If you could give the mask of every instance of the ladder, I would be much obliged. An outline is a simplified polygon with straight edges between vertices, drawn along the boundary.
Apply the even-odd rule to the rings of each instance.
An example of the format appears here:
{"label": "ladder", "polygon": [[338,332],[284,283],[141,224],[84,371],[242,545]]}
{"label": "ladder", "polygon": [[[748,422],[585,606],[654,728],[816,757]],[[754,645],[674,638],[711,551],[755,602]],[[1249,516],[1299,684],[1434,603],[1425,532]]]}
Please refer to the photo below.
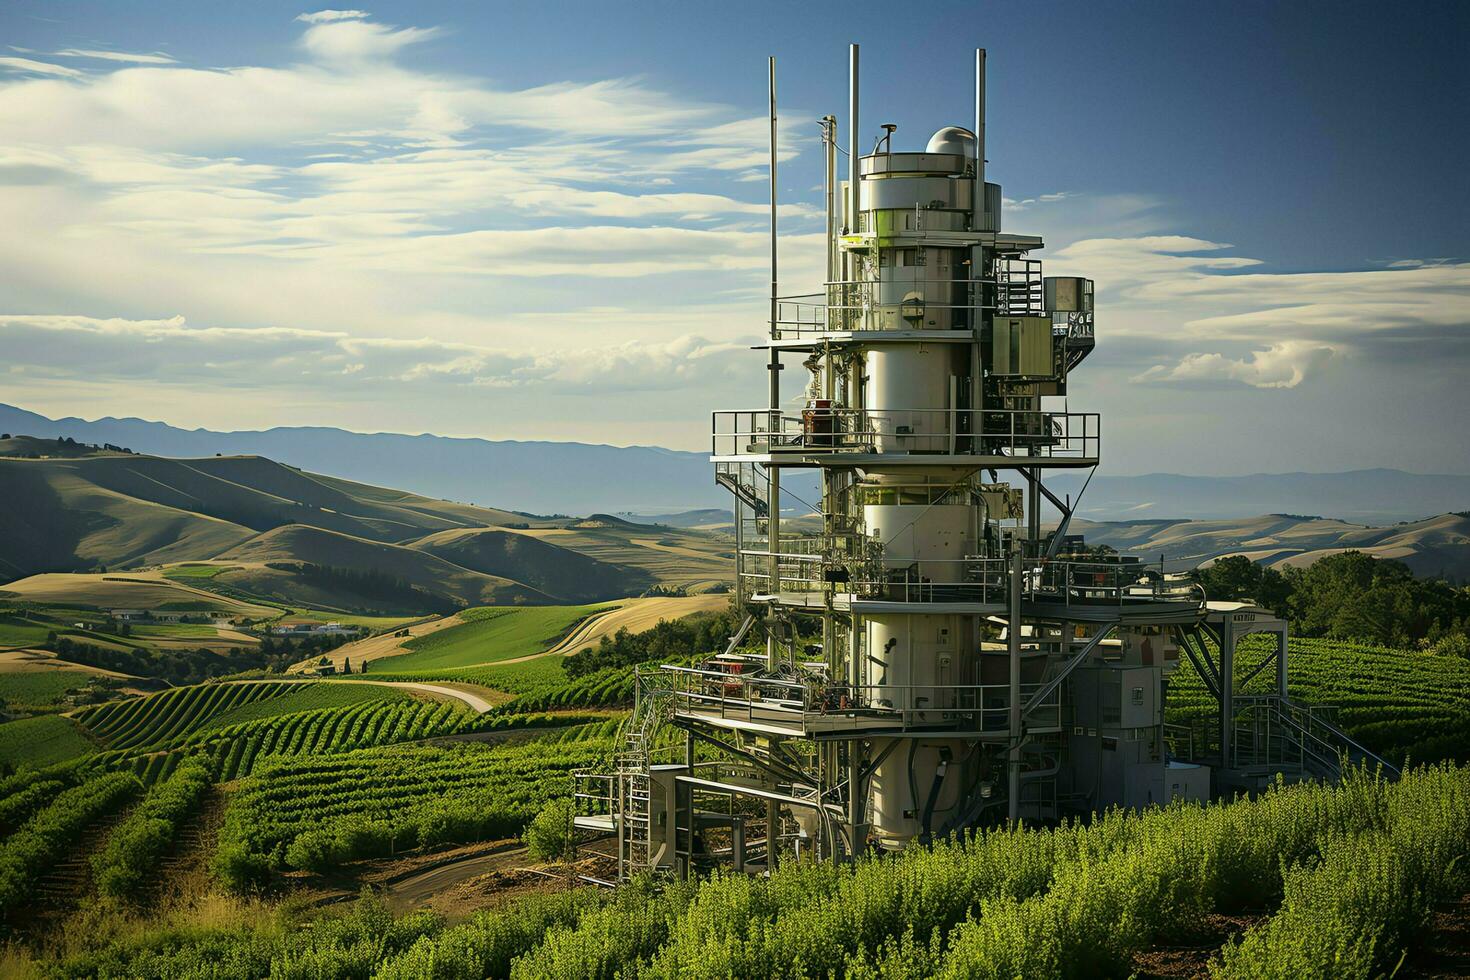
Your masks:
{"label": "ladder", "polygon": [[620,862],[629,874],[654,870],[658,850],[654,840],[652,796],[652,752],[659,729],[672,713],[673,690],[655,674],[646,674],[639,671],[635,681],[635,707],[623,729],[622,744],[616,760],[620,817]]}

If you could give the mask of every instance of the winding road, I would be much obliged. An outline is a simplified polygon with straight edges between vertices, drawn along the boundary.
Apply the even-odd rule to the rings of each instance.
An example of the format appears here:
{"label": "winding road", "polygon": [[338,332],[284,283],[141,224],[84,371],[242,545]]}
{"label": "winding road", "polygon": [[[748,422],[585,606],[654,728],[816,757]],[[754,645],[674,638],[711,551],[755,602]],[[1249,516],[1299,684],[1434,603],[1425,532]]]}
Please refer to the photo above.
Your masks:
{"label": "winding road", "polygon": [[314,683],[351,684],[363,684],[398,688],[416,691],[434,696],[445,697],[459,700],[481,715],[496,706],[488,700],[471,692],[448,686],[416,682],[387,681],[341,677],[328,680],[315,678],[291,678],[223,681],[233,684],[288,683],[307,684]]}

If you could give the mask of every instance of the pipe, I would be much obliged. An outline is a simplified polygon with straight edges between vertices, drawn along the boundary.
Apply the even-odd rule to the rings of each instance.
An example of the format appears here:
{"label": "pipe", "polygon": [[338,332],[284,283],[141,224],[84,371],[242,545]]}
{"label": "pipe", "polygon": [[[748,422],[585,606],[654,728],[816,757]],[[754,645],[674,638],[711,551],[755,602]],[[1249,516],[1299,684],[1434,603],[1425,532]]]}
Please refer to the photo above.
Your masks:
{"label": "pipe", "polygon": [[[932,840],[931,825],[934,810],[939,796],[949,763],[948,758],[942,758],[938,766],[921,814],[921,825],[920,844],[927,844]],[[946,749],[943,754],[948,754]]]}
{"label": "pipe", "polygon": [[1009,738],[1010,746],[1008,756],[1008,820],[1015,827],[1019,822],[1019,803],[1021,760],[1022,715],[1020,674],[1021,652],[1021,609],[1023,565],[1021,548],[1013,547],[1010,589],[1010,621],[1008,631],[1009,675]]}
{"label": "pipe", "polygon": [[985,214],[985,151],[986,49],[977,48],[975,54],[975,113],[974,132],[976,157],[975,170],[975,185],[972,207],[971,231],[979,231],[989,226]]}
{"label": "pipe", "polygon": [[[775,56],[770,56],[768,61],[769,121],[770,226],[770,338],[773,342],[770,353],[768,387],[771,439],[781,430],[780,407],[780,378],[781,364],[779,350],[774,343],[778,337],[777,165],[778,143]],[[772,595],[780,592],[779,568],[780,468],[769,467],[768,548],[771,552],[770,571],[770,586]],[[775,670],[777,654],[775,641],[768,637],[768,668]]]}
{"label": "pipe", "polygon": [[859,45],[853,42],[850,46],[850,80],[849,125],[848,141],[849,145],[849,177],[848,210],[846,231],[850,234],[857,232],[859,197],[859,171],[860,149],[858,144],[859,124]]}

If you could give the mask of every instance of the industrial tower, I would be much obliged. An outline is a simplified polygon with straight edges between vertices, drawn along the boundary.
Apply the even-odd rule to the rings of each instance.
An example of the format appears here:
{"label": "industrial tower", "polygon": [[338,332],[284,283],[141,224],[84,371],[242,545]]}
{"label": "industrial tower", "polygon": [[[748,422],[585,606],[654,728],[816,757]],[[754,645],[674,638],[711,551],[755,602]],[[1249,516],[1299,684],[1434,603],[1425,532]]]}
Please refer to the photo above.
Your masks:
{"label": "industrial tower", "polygon": [[[717,480],[734,495],[735,601],[745,618],[725,653],[695,666],[669,665],[639,674],[637,703],[614,771],[577,774],[578,829],[615,836],[620,875],[725,862],[754,870],[794,857],[849,858],[873,847],[892,850],[991,822],[1053,819],[1117,805],[1136,807],[1256,785],[1271,774],[1332,775],[1342,755],[1368,756],[1323,718],[1287,699],[1286,625],[1268,611],[1244,604],[1210,604],[1191,581],[1133,558],[1092,554],[1067,530],[1074,505],[1048,490],[1048,473],[1096,467],[1100,457],[1100,417],[1058,406],[1094,345],[1093,281],[1042,275],[1039,238],[1002,230],[1000,186],[985,180],[985,51],[976,51],[973,126],[942,128],[919,150],[900,150],[890,124],[870,149],[859,145],[859,46],[851,46],[846,180],[838,183],[836,118],[821,120],[826,162],[826,281],[818,294],[782,297],[777,289],[775,68],[771,60],[771,280],[766,407],[714,413],[712,457]],[[1165,726],[1163,704],[1182,648],[1219,704],[1211,723],[1187,732]],[[808,373],[803,392],[781,392],[781,369],[799,360]],[[1254,632],[1271,638],[1239,671],[1236,640]],[[1044,534],[1043,499],[1060,519]],[[762,635],[764,655],[741,652]]]}

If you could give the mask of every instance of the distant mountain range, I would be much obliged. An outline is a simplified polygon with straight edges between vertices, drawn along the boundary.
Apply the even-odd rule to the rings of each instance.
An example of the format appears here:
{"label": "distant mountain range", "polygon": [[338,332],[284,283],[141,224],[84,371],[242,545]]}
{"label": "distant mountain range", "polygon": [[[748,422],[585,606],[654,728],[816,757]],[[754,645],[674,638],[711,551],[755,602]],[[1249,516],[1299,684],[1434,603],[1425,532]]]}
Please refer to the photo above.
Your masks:
{"label": "distant mountain range", "polygon": [[[367,434],[326,427],[296,427],[230,432],[187,430],[134,418],[54,419],[0,404],[0,432],[108,443],[159,456],[261,455],[285,463],[368,484],[393,487],[433,497],[542,514],[636,513],[668,515],[688,510],[729,508],[729,496],[714,484],[706,454],[651,447],[618,447],[569,442],[528,442],[381,433]],[[1259,474],[1227,477],[1154,474],[1135,476],[1096,475],[1080,502],[1079,516],[1095,520],[1235,519],[1273,513],[1328,517],[1367,525],[1411,521],[1470,508],[1470,475],[1415,474],[1391,469],[1370,469],[1339,473]],[[1085,477],[1070,472],[1047,480],[1056,493],[1076,495]]]}

